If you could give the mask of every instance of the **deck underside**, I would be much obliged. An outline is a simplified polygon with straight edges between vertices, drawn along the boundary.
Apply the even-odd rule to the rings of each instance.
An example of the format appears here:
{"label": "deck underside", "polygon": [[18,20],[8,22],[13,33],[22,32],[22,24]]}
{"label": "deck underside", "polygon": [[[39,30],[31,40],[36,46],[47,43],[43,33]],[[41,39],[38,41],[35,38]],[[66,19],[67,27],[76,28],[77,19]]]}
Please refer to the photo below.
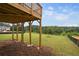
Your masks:
{"label": "deck underside", "polygon": [[[24,12],[24,11],[14,7],[8,4],[6,4],[2,3],[1,5],[0,3],[0,22],[3,22],[14,23],[24,22],[28,21],[39,20],[41,18],[38,18],[33,15],[29,13]],[[29,11],[31,12],[30,9]]]}

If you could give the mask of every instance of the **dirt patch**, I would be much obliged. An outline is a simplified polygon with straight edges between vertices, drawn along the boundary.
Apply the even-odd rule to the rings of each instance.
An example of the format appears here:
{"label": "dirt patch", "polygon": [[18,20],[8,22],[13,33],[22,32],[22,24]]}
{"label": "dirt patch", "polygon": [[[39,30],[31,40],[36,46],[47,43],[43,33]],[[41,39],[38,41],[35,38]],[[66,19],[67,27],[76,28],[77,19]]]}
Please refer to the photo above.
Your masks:
{"label": "dirt patch", "polygon": [[27,46],[27,44],[16,41],[8,40],[6,41],[1,41],[0,44],[0,55],[3,56],[51,56],[52,54],[51,50],[52,52],[52,49],[51,48],[43,46],[39,49],[38,50],[37,46]]}

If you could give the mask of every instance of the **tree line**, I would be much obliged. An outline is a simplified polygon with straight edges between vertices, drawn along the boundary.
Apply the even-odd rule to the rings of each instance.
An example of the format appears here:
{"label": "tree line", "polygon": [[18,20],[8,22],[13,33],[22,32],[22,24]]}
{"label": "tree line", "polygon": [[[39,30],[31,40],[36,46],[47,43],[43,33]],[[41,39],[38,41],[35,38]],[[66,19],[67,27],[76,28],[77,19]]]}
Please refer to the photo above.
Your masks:
{"label": "tree line", "polygon": [[[43,26],[42,29],[42,33],[46,34],[59,35],[79,35],[79,27],[65,27],[53,26]],[[39,26],[33,25],[32,28],[32,32],[40,33],[39,32]],[[24,28],[24,32],[29,32],[29,26],[25,26]],[[15,29],[14,30],[16,31],[16,24],[14,27]],[[21,27],[19,27],[19,31],[21,31]],[[12,26],[11,29],[12,31]]]}
{"label": "tree line", "polygon": [[[42,33],[46,34],[59,35],[79,35],[79,27],[65,27],[53,26],[43,26],[42,29]],[[39,32],[39,26],[33,25],[32,28],[32,32],[40,33]],[[29,31],[29,27],[28,26],[24,28],[28,29],[26,31],[28,32]]]}
{"label": "tree line", "polygon": [[[57,26],[42,26],[42,33],[46,34],[59,35],[79,35],[79,27],[68,27],[62,26],[64,27],[59,26],[61,27]],[[10,27],[10,31],[12,31],[12,27],[14,27],[14,31],[18,30],[17,29],[17,26],[16,25],[10,26],[9,24],[5,23],[0,23],[0,26],[6,26]],[[39,32],[39,26],[35,25],[33,25],[32,28],[32,32],[40,33]],[[24,28],[24,32],[29,32],[29,26],[25,26]],[[19,29],[20,32],[22,29],[20,25],[18,29]]]}

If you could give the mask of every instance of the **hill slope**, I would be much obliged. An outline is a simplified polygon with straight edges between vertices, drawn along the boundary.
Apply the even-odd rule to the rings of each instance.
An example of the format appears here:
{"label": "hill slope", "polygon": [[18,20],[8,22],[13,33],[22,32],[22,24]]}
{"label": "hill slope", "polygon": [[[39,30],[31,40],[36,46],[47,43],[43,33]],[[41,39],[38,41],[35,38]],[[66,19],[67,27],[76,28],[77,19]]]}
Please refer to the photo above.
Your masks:
{"label": "hill slope", "polygon": [[[42,46],[52,47],[51,48],[53,49],[52,52],[53,53],[56,55],[78,55],[79,57],[79,47],[78,47],[66,36],[58,35],[54,35],[42,34]],[[32,33],[32,44],[33,44],[37,46],[38,44],[39,35],[36,33]],[[11,39],[11,35],[9,34],[1,34],[0,37],[1,42],[3,40]],[[24,38],[25,40],[24,39],[25,43],[29,43],[29,34],[27,33],[24,34]],[[19,35],[19,42],[20,40],[20,33]],[[16,37],[16,36],[15,35],[15,37]]]}

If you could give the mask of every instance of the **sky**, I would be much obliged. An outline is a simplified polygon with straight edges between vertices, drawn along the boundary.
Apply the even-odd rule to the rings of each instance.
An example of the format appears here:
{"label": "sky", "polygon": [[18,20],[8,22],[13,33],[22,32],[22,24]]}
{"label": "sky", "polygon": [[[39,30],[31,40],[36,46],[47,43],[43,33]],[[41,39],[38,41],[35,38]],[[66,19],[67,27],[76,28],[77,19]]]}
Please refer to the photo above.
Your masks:
{"label": "sky", "polygon": [[[43,8],[42,11],[42,26],[72,26],[79,27],[79,3],[43,3],[41,4]],[[39,25],[37,21],[36,21],[32,23],[34,24],[32,25]],[[29,24],[27,23],[26,23],[25,26]]]}
{"label": "sky", "polygon": [[79,4],[77,3],[44,3],[42,4],[43,10],[42,16],[43,14],[42,19],[42,26],[79,26]]}

